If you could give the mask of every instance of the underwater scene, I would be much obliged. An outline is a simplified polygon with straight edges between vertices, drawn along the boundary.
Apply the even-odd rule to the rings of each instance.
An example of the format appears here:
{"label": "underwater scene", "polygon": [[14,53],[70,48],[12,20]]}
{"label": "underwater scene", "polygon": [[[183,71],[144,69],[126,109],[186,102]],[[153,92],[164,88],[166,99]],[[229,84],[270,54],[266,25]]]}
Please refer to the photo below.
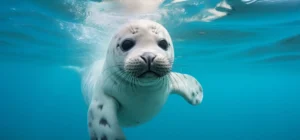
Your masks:
{"label": "underwater scene", "polygon": [[[0,98],[0,140],[123,140],[183,140],[300,140],[300,0],[294,0],[7,0],[0,2],[0,70],[1,76],[0,87],[1,91]],[[107,67],[117,61],[122,63],[114,76],[118,78],[102,79],[103,83],[111,86],[115,82],[124,86],[108,87],[95,84],[99,75],[112,70],[103,68],[89,73],[90,66]],[[149,72],[143,80],[150,81],[147,76],[156,78],[157,86],[144,87],[139,77],[146,66]],[[134,61],[128,57],[139,53],[154,50],[152,54],[144,53]],[[113,91],[110,96],[102,94],[99,98],[90,92],[100,93],[107,91]],[[151,35],[144,28],[150,23],[155,26]],[[133,65],[138,63],[140,67],[130,74],[125,72],[132,70],[129,63]],[[131,20],[134,24],[130,30],[120,32]],[[135,40],[119,41],[129,35],[137,34]],[[134,118],[138,124],[131,127],[123,127],[118,124],[132,124]],[[159,37],[156,45],[145,48]],[[128,89],[138,89],[140,95],[135,94]],[[113,93],[127,93],[122,95]],[[119,110],[120,116],[115,114]],[[142,19],[146,22],[137,22]],[[94,63],[98,61],[106,63]],[[90,115],[92,109],[94,114]],[[85,78],[89,75],[90,79]]]}

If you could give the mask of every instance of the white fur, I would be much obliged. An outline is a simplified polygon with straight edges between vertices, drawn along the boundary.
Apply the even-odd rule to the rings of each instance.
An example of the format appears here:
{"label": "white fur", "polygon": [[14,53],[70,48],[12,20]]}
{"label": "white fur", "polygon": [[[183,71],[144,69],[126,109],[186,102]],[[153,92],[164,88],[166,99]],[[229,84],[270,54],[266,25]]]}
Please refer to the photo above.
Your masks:
{"label": "white fur", "polygon": [[[89,128],[91,137],[92,138],[98,137],[98,140],[107,138],[108,140],[125,139],[125,137],[121,129],[121,126],[134,126],[151,120],[161,109],[165,103],[170,93],[176,93],[182,96],[190,103],[194,105],[200,104],[202,102],[203,94],[201,85],[196,79],[189,75],[172,72],[161,78],[151,77],[146,77],[140,79],[128,76],[129,75],[119,69],[135,59],[138,60],[144,52],[151,52],[157,55],[157,58],[167,62],[173,63],[174,59],[174,51],[171,38],[167,30],[161,25],[155,22],[148,20],[136,20],[128,23],[121,27],[117,33],[112,39],[107,52],[106,58],[104,62],[99,61],[94,63],[87,75],[84,77],[83,84],[83,91],[89,105],[89,109],[88,118],[90,126]],[[123,52],[120,48],[116,47],[126,38],[133,38],[136,40],[136,44],[129,52]],[[166,51],[160,48],[157,44],[157,40],[161,39],[166,39],[170,45],[169,49]],[[101,125],[100,118],[104,118],[108,125]]]}

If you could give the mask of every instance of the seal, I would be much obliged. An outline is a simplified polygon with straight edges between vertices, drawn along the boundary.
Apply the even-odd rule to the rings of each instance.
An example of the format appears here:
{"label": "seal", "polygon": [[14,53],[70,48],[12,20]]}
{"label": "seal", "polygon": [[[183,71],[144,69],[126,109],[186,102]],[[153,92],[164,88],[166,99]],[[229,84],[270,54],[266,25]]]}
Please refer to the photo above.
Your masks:
{"label": "seal", "polygon": [[174,50],[172,40],[167,30],[159,23],[149,20],[141,19],[143,20],[134,20],[127,23],[122,26],[111,40],[104,61],[96,61],[89,70],[83,81],[83,92],[89,105],[87,114],[89,131],[91,140],[122,140],[126,139],[121,127],[129,127],[136,126],[151,120],[161,109],[166,102],[169,95],[174,94],[180,95],[189,103],[193,105],[197,105],[201,103],[203,98],[203,90],[201,84],[191,75],[174,72],[172,70],[174,59]]}

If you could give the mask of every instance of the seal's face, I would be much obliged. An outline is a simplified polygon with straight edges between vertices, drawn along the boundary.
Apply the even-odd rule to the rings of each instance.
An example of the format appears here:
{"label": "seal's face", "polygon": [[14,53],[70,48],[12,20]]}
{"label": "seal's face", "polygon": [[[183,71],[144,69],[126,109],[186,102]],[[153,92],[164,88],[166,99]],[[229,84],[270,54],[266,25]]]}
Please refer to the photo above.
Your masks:
{"label": "seal's face", "polygon": [[129,75],[135,78],[143,79],[154,78],[158,78],[166,76],[171,70],[174,59],[174,55],[172,41],[169,34],[165,28],[161,25],[155,22],[147,20],[138,20],[125,25],[118,33],[115,37],[111,43],[109,50],[113,53],[115,58],[111,58],[110,61],[114,61],[114,64],[117,64],[117,67],[124,72]]}

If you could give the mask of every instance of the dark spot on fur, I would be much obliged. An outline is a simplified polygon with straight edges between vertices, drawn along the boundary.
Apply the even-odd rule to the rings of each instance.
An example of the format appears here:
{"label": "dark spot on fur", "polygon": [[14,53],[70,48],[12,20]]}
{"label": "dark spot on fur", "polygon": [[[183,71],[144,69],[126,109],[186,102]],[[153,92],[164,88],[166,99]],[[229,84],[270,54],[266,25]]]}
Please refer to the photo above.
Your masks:
{"label": "dark spot on fur", "polygon": [[120,39],[122,38],[118,38],[118,41],[122,40]]}
{"label": "dark spot on fur", "polygon": [[109,128],[110,126],[105,118],[101,118],[100,122],[98,123],[105,126],[107,125]]}
{"label": "dark spot on fur", "polygon": [[202,88],[200,87],[199,86],[199,91],[202,92]]}
{"label": "dark spot on fur", "polygon": [[197,104],[201,101],[198,100],[196,100],[196,104]]}
{"label": "dark spot on fur", "polygon": [[101,140],[107,140],[107,136],[105,135],[104,134],[101,138]]}
{"label": "dark spot on fur", "polygon": [[102,110],[103,108],[103,104],[99,104],[101,105],[98,105],[98,109]]}
{"label": "dark spot on fur", "polygon": [[183,75],[184,78],[187,79],[186,75]]}
{"label": "dark spot on fur", "polygon": [[120,44],[117,44],[117,47],[120,47]]}
{"label": "dark spot on fur", "polygon": [[138,33],[139,28],[137,27],[133,29],[135,30],[132,31],[132,34],[134,34]]}
{"label": "dark spot on fur", "polygon": [[195,93],[193,92],[192,91],[192,96],[195,97]]}
{"label": "dark spot on fur", "polygon": [[92,123],[90,121],[88,124],[89,127],[92,127]]}
{"label": "dark spot on fur", "polygon": [[94,118],[94,115],[92,110],[89,111],[89,115],[93,121]]}

